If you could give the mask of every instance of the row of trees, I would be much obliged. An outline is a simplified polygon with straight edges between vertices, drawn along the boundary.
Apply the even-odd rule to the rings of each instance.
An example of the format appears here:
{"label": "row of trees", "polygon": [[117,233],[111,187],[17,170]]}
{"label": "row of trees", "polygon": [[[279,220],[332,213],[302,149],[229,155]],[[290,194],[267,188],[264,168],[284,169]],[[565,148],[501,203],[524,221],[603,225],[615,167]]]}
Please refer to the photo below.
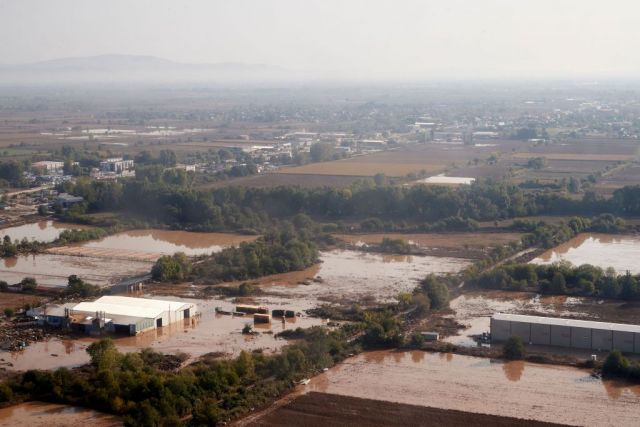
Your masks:
{"label": "row of trees", "polygon": [[640,300],[640,276],[628,273],[619,275],[611,268],[604,270],[598,267],[587,264],[575,267],[565,261],[548,265],[516,264],[508,264],[480,274],[472,281],[475,285],[485,288],[508,290],[529,290],[549,294],[556,294],[597,296],[605,298],[614,298],[626,300]]}
{"label": "row of trees", "polygon": [[118,182],[90,181],[80,179],[74,184],[64,183],[64,190],[85,198],[87,210],[91,212],[118,210],[136,214],[154,221],[179,225],[183,228],[214,230],[263,227],[272,218],[289,218],[301,212],[326,222],[341,219],[374,219],[362,227],[374,229],[400,225],[404,222],[433,224],[447,219],[439,226],[443,229],[473,229],[474,223],[468,220],[487,220],[541,214],[597,214],[609,212],[616,214],[633,215],[640,214],[640,186],[620,189],[608,200],[600,199],[589,193],[580,201],[547,191],[528,192],[507,183],[480,183],[459,188],[431,186],[418,186],[404,187],[377,185],[371,181],[363,181],[346,188],[316,188],[310,189],[288,186],[269,188],[248,188],[231,186],[210,190],[196,191],[183,182],[151,182],[147,180],[134,180]]}
{"label": "row of trees", "polygon": [[59,369],[54,372],[31,370],[0,384],[0,403],[32,399],[80,405],[123,416],[126,424],[134,426],[169,425],[181,425],[185,418],[190,418],[189,424],[213,426],[260,406],[279,395],[296,381],[323,368],[331,366],[352,351],[353,347],[347,344],[340,330],[331,332],[321,328],[307,330],[301,342],[287,347],[277,356],[243,352],[235,359],[204,359],[176,372],[163,369],[162,361],[167,358],[148,349],[138,353],[121,354],[108,338],[92,343],[87,350],[91,357],[91,365],[77,370]]}
{"label": "row of trees", "polygon": [[318,251],[316,245],[311,241],[281,232],[272,232],[253,242],[242,242],[239,247],[232,247],[215,254],[201,262],[195,267],[194,272],[198,280],[211,283],[226,281],[245,280],[268,275],[302,270],[318,262]]}

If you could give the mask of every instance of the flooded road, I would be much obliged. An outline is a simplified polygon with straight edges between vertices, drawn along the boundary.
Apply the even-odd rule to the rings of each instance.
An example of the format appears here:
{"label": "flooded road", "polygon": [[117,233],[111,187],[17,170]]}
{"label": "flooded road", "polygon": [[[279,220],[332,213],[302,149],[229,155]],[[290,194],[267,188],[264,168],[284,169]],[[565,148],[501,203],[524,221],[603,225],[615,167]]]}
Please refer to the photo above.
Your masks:
{"label": "flooded road", "polygon": [[613,267],[618,274],[624,274],[627,270],[634,274],[640,274],[640,265],[637,261],[640,257],[640,236],[624,235],[614,235],[595,233],[582,233],[565,243],[545,252],[530,262],[537,264],[546,264],[566,260],[577,266],[584,264],[591,264],[603,268]]}
{"label": "flooded road", "polygon": [[[304,328],[324,324],[323,320],[309,317],[299,317],[283,320],[274,318],[270,324],[253,325],[252,316],[237,316],[223,315],[215,313],[215,307],[220,307],[226,310],[234,310],[235,304],[229,301],[217,300],[203,301],[171,297],[172,300],[182,300],[196,303],[202,316],[191,321],[179,322],[131,337],[112,337],[119,350],[123,352],[132,352],[148,347],[160,352],[173,354],[184,352],[191,356],[191,360],[211,352],[220,352],[230,356],[236,356],[243,350],[252,350],[261,349],[266,353],[275,352],[288,343],[285,339],[276,339],[274,335],[287,329]],[[76,339],[63,339],[53,338],[47,341],[33,343],[24,350],[15,352],[0,352],[0,366],[12,370],[26,370],[37,366],[41,369],[54,369],[60,367],[71,367],[81,365],[90,361],[85,349],[97,339],[89,336]],[[245,324],[250,324],[258,334],[244,336],[241,332]],[[279,305],[272,299],[269,309],[282,308],[287,304]],[[292,309],[290,305],[286,309]]]}
{"label": "flooded road", "polygon": [[88,227],[82,225],[66,223],[48,220],[43,220],[36,222],[8,228],[0,229],[0,239],[7,235],[11,237],[12,241],[25,239],[30,240],[35,240],[43,242],[51,242],[55,240],[63,230],[83,229]]}
{"label": "flooded road", "polygon": [[0,426],[25,427],[63,427],[81,424],[99,427],[110,427],[123,426],[124,424],[120,419],[114,416],[83,408],[65,405],[40,402],[28,402],[22,404],[0,409]]}
{"label": "flooded road", "polygon": [[524,418],[575,425],[622,426],[637,426],[640,405],[640,385],[631,385],[594,379],[589,371],[568,367],[532,364],[520,361],[504,362],[487,359],[443,353],[435,354],[420,351],[402,352],[378,351],[358,355],[313,378],[308,386],[298,387],[301,393],[312,391],[472,412]]}

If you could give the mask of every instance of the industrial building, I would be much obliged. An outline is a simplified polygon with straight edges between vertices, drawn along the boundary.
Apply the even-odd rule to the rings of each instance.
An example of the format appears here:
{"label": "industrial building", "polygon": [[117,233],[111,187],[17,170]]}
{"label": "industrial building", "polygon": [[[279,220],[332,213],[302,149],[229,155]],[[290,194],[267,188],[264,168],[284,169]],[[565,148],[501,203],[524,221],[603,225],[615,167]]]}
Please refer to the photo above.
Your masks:
{"label": "industrial building", "polygon": [[110,158],[100,162],[100,170],[103,172],[110,172],[120,174],[126,171],[134,170],[134,160],[123,160],[123,158]]}
{"label": "industrial building", "polygon": [[492,342],[502,342],[513,336],[518,336],[526,343],[537,345],[555,346],[596,351],[609,351],[616,349],[622,352],[640,354],[640,325],[635,325],[590,321],[523,315],[498,313],[493,316],[490,323]]}
{"label": "industrial building", "polygon": [[105,332],[134,335],[144,331],[159,328],[197,315],[197,308],[196,304],[180,301],[174,301],[116,296],[104,296],[92,302],[83,302],[75,305],[67,304],[63,306],[42,307],[36,316],[40,322],[51,326],[66,327],[76,331],[97,334]]}

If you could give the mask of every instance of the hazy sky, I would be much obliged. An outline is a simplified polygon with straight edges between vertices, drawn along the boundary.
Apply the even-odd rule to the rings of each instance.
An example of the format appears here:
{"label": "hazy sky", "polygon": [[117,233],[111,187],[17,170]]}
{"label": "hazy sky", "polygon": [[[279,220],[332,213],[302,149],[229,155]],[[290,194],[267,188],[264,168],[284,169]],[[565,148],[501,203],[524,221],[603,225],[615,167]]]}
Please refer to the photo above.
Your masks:
{"label": "hazy sky", "polygon": [[633,76],[640,72],[640,1],[630,0],[357,0],[0,0],[0,63],[19,63],[73,56],[87,56],[113,53],[151,55],[184,62],[240,62],[269,64],[329,75],[358,78],[401,78],[405,79],[510,77]]}

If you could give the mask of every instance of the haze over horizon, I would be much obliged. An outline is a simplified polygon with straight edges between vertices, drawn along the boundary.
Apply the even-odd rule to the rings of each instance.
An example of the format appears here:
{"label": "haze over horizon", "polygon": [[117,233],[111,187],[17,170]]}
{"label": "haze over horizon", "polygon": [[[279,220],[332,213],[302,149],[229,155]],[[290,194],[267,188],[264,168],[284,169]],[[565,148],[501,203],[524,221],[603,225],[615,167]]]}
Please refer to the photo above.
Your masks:
{"label": "haze over horizon", "polygon": [[151,56],[187,64],[212,64],[225,63],[258,64],[281,67],[311,79],[381,80],[589,78],[631,78],[640,73],[640,52],[629,48],[640,43],[640,33],[635,28],[635,18],[640,15],[640,4],[626,0],[612,0],[604,7],[599,1],[522,1],[491,0],[480,2],[454,1],[349,1],[239,0],[234,2],[197,0],[178,3],[165,0],[113,1],[106,3],[93,0],[63,0],[52,2],[42,0],[0,1],[0,64],[24,64],[63,58],[87,57],[111,54]]}

